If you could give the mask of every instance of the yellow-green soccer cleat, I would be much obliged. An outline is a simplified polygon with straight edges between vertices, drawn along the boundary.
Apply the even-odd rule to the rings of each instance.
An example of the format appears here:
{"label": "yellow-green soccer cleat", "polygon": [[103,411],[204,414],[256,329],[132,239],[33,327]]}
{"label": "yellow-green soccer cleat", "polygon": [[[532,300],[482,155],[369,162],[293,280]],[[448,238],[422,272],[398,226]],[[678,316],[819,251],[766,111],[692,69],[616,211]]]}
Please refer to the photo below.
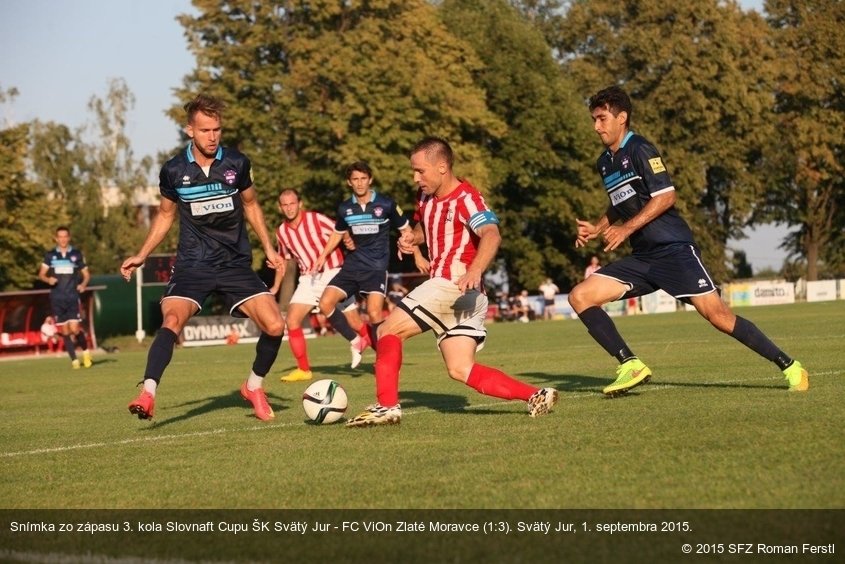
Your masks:
{"label": "yellow-green soccer cleat", "polygon": [[80,363],[79,359],[73,359],[71,364],[73,369],[76,370],[80,368]]}
{"label": "yellow-green soccer cleat", "polygon": [[796,360],[787,368],[783,372],[789,384],[789,391],[799,391],[801,392],[809,390],[809,379],[807,370],[803,368],[800,362]]}
{"label": "yellow-green soccer cleat", "polygon": [[93,364],[90,352],[88,350],[84,350],[82,354],[83,354],[83,366],[86,368],[90,368]]}
{"label": "yellow-green soccer cleat", "polygon": [[617,378],[611,385],[607,386],[603,389],[603,393],[609,397],[616,397],[625,394],[635,387],[650,381],[651,371],[642,361],[637,358],[633,358],[620,365],[617,369]]}
{"label": "yellow-green soccer cleat", "polygon": [[285,382],[295,382],[311,380],[312,378],[312,371],[306,371],[296,368],[285,376],[280,377],[280,381]]}

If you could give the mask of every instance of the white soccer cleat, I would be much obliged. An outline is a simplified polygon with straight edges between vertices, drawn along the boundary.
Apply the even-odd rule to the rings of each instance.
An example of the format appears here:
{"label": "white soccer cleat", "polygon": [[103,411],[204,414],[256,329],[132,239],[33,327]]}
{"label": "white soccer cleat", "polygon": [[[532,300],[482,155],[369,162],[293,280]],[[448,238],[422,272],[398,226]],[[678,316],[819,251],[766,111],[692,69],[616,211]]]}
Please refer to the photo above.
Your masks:
{"label": "white soccer cleat", "polygon": [[375,404],[367,407],[365,411],[346,422],[346,427],[358,427],[378,425],[396,424],[400,424],[402,415],[400,403],[390,407],[385,407],[378,404]]}
{"label": "white soccer cleat", "polygon": [[533,418],[550,413],[558,400],[558,391],[553,388],[542,388],[530,396],[527,402],[529,416]]}

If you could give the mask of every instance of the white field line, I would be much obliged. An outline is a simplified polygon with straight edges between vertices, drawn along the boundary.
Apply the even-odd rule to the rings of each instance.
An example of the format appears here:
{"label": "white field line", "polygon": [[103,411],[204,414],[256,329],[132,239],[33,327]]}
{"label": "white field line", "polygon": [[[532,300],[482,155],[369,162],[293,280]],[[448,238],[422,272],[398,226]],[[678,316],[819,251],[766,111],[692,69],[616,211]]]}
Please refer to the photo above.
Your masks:
{"label": "white field line", "polygon": [[[178,440],[196,437],[245,432],[280,429],[302,425],[302,423],[292,423],[286,423],[255,425],[239,428],[222,428],[205,431],[178,433],[149,437],[131,438],[114,441],[69,445],[23,451],[7,452],[0,453],[0,458],[8,458],[65,452],[77,450],[173,440]],[[656,383],[637,388],[637,393],[650,393],[682,387],[681,385]],[[768,376],[760,377],[713,381],[705,383],[710,385],[733,384],[760,381],[770,381],[774,377]],[[603,396],[602,392],[589,392],[572,394],[563,392],[559,395],[562,400],[586,399]],[[467,406],[451,411],[468,410],[514,404],[510,401],[503,400]],[[436,413],[444,410],[427,407],[420,407],[413,409],[403,409],[403,417],[407,416]],[[842,371],[828,371],[824,372],[813,372],[812,377],[842,375]]]}

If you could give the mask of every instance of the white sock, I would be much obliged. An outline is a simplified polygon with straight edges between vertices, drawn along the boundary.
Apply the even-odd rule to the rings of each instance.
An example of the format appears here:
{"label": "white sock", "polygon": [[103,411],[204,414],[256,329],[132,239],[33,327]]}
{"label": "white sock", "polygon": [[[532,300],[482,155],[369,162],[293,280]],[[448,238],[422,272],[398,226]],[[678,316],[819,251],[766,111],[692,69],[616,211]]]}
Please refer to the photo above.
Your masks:
{"label": "white sock", "polygon": [[251,391],[258,389],[263,387],[263,382],[264,378],[255,374],[252,370],[250,374],[247,381],[247,389]]}
{"label": "white sock", "polygon": [[143,389],[154,397],[155,397],[157,386],[158,385],[156,381],[152,379],[145,379],[143,383]]}

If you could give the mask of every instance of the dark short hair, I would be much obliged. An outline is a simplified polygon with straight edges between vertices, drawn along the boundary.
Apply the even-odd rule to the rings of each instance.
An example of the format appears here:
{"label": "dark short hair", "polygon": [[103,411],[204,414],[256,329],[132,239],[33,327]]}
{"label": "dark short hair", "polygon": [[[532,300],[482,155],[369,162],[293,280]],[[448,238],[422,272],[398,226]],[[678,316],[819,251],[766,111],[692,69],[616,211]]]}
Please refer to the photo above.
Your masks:
{"label": "dark short hair", "polygon": [[450,170],[452,168],[454,160],[454,153],[448,142],[440,137],[431,136],[425,138],[414,145],[409,153],[409,157],[419,152],[424,152],[430,161],[433,157],[437,157],[445,159]]}
{"label": "dark short hair", "polygon": [[624,110],[627,114],[626,127],[630,124],[633,109],[631,100],[625,91],[621,87],[613,85],[598,92],[589,99],[589,108],[591,112],[596,109],[605,107],[615,116]]}
{"label": "dark short hair", "polygon": [[212,96],[200,93],[194,99],[187,103],[184,107],[187,115],[188,123],[192,122],[196,114],[200,112],[206,115],[220,119],[225,105],[221,100]]}
{"label": "dark short hair", "polygon": [[61,231],[66,231],[70,234],[70,230],[67,226],[61,225],[62,226],[58,226],[55,230],[55,234],[57,234]]}
{"label": "dark short hair", "polygon": [[362,160],[359,160],[348,165],[345,172],[347,181],[350,178],[353,172],[360,172],[365,174],[372,179],[373,174],[371,168],[367,162]]}

